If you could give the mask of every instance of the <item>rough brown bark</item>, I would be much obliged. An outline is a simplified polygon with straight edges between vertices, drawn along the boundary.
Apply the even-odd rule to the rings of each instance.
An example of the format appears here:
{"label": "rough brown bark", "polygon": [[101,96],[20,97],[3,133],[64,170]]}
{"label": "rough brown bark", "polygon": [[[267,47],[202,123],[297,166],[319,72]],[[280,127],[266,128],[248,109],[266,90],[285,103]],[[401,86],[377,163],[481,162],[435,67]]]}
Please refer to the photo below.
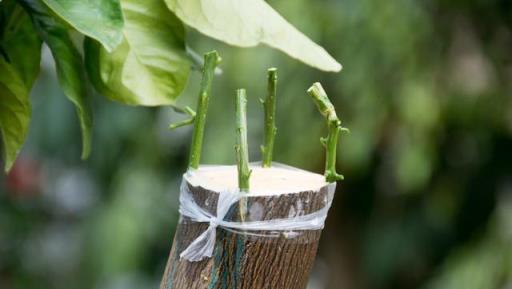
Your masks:
{"label": "rough brown bark", "polygon": [[[299,235],[293,238],[288,238],[283,234],[276,238],[266,237],[259,237],[230,232],[217,227],[217,237],[213,257],[199,262],[189,262],[185,260],[180,260],[179,254],[197,237],[207,229],[208,224],[195,222],[183,217],[178,225],[173,244],[161,284],[159,289],[302,289],[306,288],[309,273],[315,258],[321,230],[307,231],[301,231]],[[307,191],[288,194],[265,196],[248,196],[246,221],[261,220],[269,220],[279,218],[285,218],[308,214],[318,210],[325,206],[328,200],[328,191],[326,186],[317,191]],[[194,187],[189,184],[189,188],[196,202],[215,215],[218,194],[200,187]],[[234,204],[224,220],[240,221],[238,204]]]}

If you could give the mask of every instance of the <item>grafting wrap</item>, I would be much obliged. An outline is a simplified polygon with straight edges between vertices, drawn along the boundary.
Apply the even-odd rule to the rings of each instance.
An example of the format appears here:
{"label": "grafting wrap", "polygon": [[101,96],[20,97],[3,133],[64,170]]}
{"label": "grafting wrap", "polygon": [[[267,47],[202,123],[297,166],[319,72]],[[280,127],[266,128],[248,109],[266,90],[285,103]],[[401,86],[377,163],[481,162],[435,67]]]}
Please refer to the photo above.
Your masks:
{"label": "grafting wrap", "polygon": [[[245,193],[241,193],[237,190],[231,190],[227,189],[219,191],[216,211],[216,215],[214,215],[197,203],[189,189],[187,182],[187,176],[193,173],[189,171],[183,177],[180,194],[180,206],[179,211],[181,215],[195,222],[205,223],[209,223],[208,228],[200,235],[184,250],[180,253],[180,257],[192,262],[200,261],[204,259],[212,256],[216,240],[216,232],[218,227],[233,232],[248,235],[252,235],[271,238],[280,236],[282,234],[291,239],[299,234],[289,234],[289,232],[311,230],[318,230],[323,229],[325,220],[332,202],[335,190],[336,183],[331,183],[327,185],[328,190],[327,199],[324,206],[320,209],[312,213],[286,218],[256,221],[237,222],[224,220],[230,208],[242,198],[252,196]],[[264,231],[269,233],[261,234],[256,231]]]}

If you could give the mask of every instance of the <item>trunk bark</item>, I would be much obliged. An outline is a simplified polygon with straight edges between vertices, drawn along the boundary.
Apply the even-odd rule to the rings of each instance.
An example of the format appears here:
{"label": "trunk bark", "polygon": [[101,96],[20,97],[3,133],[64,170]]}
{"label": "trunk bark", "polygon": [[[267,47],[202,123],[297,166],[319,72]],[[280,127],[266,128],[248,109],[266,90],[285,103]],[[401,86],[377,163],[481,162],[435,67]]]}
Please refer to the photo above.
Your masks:
{"label": "trunk bark", "polygon": [[[208,228],[208,223],[198,223],[182,217],[176,231],[173,244],[161,284],[159,289],[306,289],[308,276],[316,255],[321,230],[283,232],[277,237],[267,237],[248,235],[241,233],[233,233],[218,226],[214,253],[212,257],[199,262],[190,262],[179,257],[180,253],[196,238]],[[293,217],[312,213],[326,206],[328,199],[328,189],[325,185],[318,191],[306,191],[275,195],[247,196],[247,213],[244,221],[259,221]],[[212,213],[216,213],[218,193],[187,184],[196,202]],[[239,205],[235,203],[227,214],[225,220],[240,221]],[[264,234],[269,232],[251,232],[251,233]]]}

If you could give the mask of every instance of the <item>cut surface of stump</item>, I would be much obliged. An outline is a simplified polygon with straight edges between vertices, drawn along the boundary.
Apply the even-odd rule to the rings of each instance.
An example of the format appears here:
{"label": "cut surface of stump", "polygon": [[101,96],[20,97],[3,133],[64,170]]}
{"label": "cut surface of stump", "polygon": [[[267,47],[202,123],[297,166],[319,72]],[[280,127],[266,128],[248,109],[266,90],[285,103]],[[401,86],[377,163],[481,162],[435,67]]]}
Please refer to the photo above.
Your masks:
{"label": "cut surface of stump", "polygon": [[[306,288],[309,273],[315,258],[321,230],[293,231],[252,231],[245,233],[218,227],[213,257],[197,262],[191,262],[180,258],[180,254],[192,242],[208,228],[209,224],[195,222],[186,217],[181,217],[176,231],[172,248],[159,289],[302,289]],[[313,213],[329,205],[332,197],[324,176],[284,166],[277,166],[269,168],[262,168],[256,165],[251,165],[250,192],[244,197],[247,204],[247,209],[244,215],[240,215],[239,203],[234,203],[223,220],[237,222],[243,221],[248,222],[292,218]],[[197,204],[212,214],[216,214],[219,191],[235,191],[237,187],[237,166],[203,166],[184,175],[183,181]]]}

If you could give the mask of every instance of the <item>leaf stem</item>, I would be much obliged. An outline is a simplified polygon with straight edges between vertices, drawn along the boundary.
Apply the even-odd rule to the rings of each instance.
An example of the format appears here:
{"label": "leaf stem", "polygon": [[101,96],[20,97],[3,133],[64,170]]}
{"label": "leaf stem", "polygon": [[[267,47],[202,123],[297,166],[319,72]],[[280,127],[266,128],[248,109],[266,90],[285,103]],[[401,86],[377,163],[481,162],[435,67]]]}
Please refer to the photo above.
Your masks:
{"label": "leaf stem", "polygon": [[209,96],[215,69],[221,59],[216,51],[212,51],[204,54],[204,65],[202,71],[202,78],[198,102],[196,111],[198,111],[194,119],[194,127],[189,162],[189,168],[196,169],[199,167],[204,131],[206,116],[208,108]]}
{"label": "leaf stem", "polygon": [[188,106],[184,107],[186,108],[173,107],[173,109],[177,112],[189,115],[190,117],[191,118],[175,123],[169,125],[169,129],[175,129],[184,126],[189,125],[194,123],[196,116],[196,112],[193,110]]}
{"label": "leaf stem", "polygon": [[236,127],[237,137],[235,149],[237,157],[238,179],[238,185],[241,192],[249,192],[249,180],[251,172],[249,169],[248,146],[247,141],[247,119],[246,115],[247,105],[247,100],[246,93],[245,89],[238,89],[236,92]]}
{"label": "leaf stem", "polygon": [[275,135],[276,135],[277,129],[275,125],[276,103],[277,72],[277,68],[268,68],[267,91],[267,95],[266,99],[262,99],[260,100],[263,105],[264,109],[264,116],[265,120],[264,127],[264,145],[261,146],[262,158],[262,166],[265,168],[271,167]]}
{"label": "leaf stem", "polygon": [[321,138],[322,143],[326,149],[326,155],[325,176],[327,182],[335,182],[343,179],[343,176],[336,172],[336,150],[340,131],[348,132],[348,129],[341,126],[341,122],[337,115],[334,107],[327,95],[321,84],[317,82],[312,85],[307,91],[314,101],[321,114],[326,118],[328,129],[328,136],[325,138]]}

